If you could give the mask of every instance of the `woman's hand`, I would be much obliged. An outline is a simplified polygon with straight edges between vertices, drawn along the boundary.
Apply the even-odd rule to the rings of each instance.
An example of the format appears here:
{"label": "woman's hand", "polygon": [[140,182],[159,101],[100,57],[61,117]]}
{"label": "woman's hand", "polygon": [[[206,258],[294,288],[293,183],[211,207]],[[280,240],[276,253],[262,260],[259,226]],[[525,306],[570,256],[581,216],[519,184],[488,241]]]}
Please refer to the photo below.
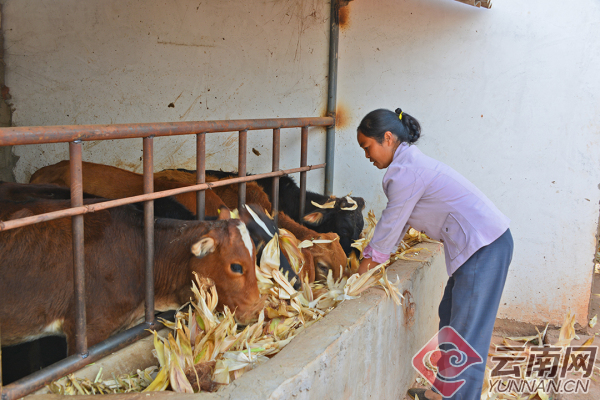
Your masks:
{"label": "woman's hand", "polygon": [[358,273],[362,275],[362,274],[375,267],[379,264],[371,259],[372,258],[363,258],[363,259],[360,263],[358,271]]}

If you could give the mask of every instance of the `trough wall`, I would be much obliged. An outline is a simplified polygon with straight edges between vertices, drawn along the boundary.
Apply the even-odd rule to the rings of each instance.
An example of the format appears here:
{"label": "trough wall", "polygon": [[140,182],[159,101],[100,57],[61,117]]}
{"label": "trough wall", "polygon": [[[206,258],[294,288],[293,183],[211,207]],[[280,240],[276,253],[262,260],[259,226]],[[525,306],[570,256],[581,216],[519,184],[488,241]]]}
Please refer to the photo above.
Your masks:
{"label": "trough wall", "polygon": [[[600,82],[597,78],[600,62],[600,3],[594,0],[567,2],[563,0],[497,1],[491,10],[479,9],[451,0],[355,0],[345,9],[339,45],[338,111],[334,192],[339,196],[352,192],[379,214],[386,203],[380,184],[384,172],[371,167],[355,141],[356,127],[363,115],[375,108],[400,108],[421,120],[423,131],[419,146],[424,153],[447,163],[476,184],[512,221],[515,252],[498,317],[534,323],[561,323],[566,311],[574,311],[581,326],[587,322],[600,197]],[[222,0],[168,2],[155,0],[3,0],[2,28],[5,40],[6,85],[10,88],[14,126],[322,116],[326,110],[329,2],[311,0],[246,1]],[[141,139],[121,142],[84,143],[84,159],[141,171]],[[17,180],[24,183],[37,168],[67,158],[67,144],[14,148],[19,159],[14,170]],[[194,167],[193,137],[155,140],[155,168]],[[237,163],[237,140],[235,132],[207,137],[207,167],[235,170]],[[270,132],[251,132],[248,141],[248,171],[265,172],[270,169]],[[299,132],[282,131],[282,169],[299,166]],[[310,129],[308,164],[324,162],[324,130]],[[308,189],[322,190],[322,171],[308,174]]]}

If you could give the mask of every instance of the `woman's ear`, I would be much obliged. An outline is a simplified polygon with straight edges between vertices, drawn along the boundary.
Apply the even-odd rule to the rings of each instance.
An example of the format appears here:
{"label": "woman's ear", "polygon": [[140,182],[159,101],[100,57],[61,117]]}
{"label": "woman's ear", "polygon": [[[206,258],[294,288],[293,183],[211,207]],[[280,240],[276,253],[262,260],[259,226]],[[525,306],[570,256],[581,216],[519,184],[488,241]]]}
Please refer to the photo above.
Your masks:
{"label": "woman's ear", "polygon": [[393,144],[395,140],[394,141],[394,136],[390,131],[386,131],[384,134],[384,139],[386,144],[391,145]]}

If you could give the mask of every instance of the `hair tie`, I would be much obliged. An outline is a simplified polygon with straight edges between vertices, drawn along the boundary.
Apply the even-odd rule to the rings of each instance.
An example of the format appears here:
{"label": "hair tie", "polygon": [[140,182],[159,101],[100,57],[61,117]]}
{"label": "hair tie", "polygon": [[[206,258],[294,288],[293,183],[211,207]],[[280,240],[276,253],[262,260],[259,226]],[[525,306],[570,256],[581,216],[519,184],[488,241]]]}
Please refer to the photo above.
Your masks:
{"label": "hair tie", "polygon": [[401,109],[402,108],[398,108],[394,111],[400,116],[398,116],[399,120],[402,120],[403,112]]}

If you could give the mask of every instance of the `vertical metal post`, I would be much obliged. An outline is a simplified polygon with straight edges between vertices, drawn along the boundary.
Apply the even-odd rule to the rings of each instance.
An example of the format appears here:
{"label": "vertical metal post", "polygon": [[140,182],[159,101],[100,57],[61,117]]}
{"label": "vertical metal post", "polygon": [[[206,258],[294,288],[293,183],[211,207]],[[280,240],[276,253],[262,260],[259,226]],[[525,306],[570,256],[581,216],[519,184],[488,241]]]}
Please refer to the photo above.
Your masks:
{"label": "vertical metal post", "polygon": [[[238,172],[240,177],[246,176],[246,162],[247,134],[248,130],[240,130],[239,133],[239,145]],[[239,183],[238,204],[238,210],[240,210],[246,201],[246,183]]]}
{"label": "vertical metal post", "polygon": [[[154,200],[144,201],[144,220],[145,252],[145,321],[149,324],[154,324],[154,229]],[[152,193],[154,190],[153,155],[153,136],[143,138],[143,179],[144,193]]]}
{"label": "vertical metal post", "polygon": [[[273,143],[272,166],[272,171],[275,172],[280,169],[279,165],[280,161],[280,129],[276,127],[273,131]],[[272,211],[274,219],[275,224],[278,225],[278,214],[279,192],[279,177],[273,177],[272,188]]]}
{"label": "vertical metal post", "polygon": [[[75,338],[76,344],[76,352],[83,357],[87,357],[86,306],[84,251],[84,215],[72,216],[73,262],[74,260],[73,269],[74,293],[76,328]],[[82,172],[82,147],[81,140],[77,140],[69,143],[70,161],[71,207],[79,207],[83,205]]]}
{"label": "vertical metal post", "polygon": [[[196,183],[198,184],[205,183],[205,171],[206,167],[205,152],[205,143],[206,133],[201,133],[196,135]],[[202,222],[205,218],[205,191],[204,190],[196,192],[196,219]]]}
{"label": "vertical metal post", "polygon": [[[300,188],[299,211],[299,219],[301,222],[304,215],[305,210],[306,194],[306,171],[300,173]],[[301,159],[300,166],[303,167],[307,166],[307,159],[308,137],[308,127],[304,125],[301,129]]]}
{"label": "vertical metal post", "polygon": [[339,16],[340,0],[331,0],[330,19],[329,63],[328,84],[328,92],[327,115],[334,118],[334,125],[327,127],[326,132],[326,156],[325,179],[325,187],[324,189],[325,195],[329,196],[333,194],[333,189],[335,146],[335,126],[336,108],[337,86],[338,56],[339,32]]}
{"label": "vertical metal post", "polygon": [[[1,344],[1,339],[0,342],[0,398],[1,400],[3,398],[2,393],[3,395],[3,390],[2,371],[2,363]],[[1,337],[1,322],[0,324],[0,339]]]}

